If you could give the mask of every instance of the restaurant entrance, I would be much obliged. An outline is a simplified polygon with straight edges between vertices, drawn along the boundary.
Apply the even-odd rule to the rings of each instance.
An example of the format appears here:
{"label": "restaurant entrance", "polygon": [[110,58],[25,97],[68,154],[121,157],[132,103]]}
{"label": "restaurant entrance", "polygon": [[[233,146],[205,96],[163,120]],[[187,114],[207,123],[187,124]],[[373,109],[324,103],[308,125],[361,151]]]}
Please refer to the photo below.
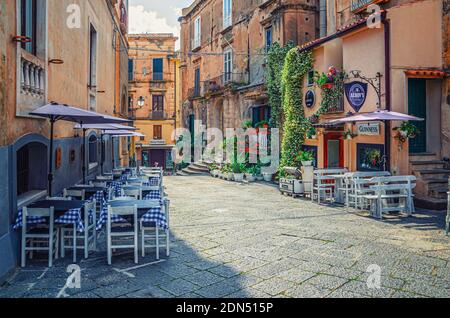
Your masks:
{"label": "restaurant entrance", "polygon": [[344,145],[343,140],[344,142],[343,134],[334,132],[332,133],[326,133],[324,136],[324,142],[325,168],[338,168],[344,166]]}

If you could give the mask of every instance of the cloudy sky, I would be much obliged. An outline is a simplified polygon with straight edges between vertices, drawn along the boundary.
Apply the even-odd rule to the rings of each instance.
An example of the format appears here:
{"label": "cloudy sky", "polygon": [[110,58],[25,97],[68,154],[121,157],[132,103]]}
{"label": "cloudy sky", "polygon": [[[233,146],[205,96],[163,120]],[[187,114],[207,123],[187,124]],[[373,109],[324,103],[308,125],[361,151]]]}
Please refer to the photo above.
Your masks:
{"label": "cloudy sky", "polygon": [[180,28],[178,18],[181,14],[181,9],[190,5],[194,0],[129,0],[129,33],[172,33],[179,37]]}

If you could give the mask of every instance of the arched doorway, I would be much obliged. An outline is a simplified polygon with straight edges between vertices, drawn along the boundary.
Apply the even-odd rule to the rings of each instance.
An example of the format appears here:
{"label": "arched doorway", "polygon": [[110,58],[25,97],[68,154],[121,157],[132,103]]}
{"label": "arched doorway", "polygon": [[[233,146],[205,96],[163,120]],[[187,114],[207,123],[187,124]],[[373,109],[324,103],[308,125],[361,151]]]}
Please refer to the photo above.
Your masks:
{"label": "arched doorway", "polygon": [[14,204],[20,203],[28,197],[37,193],[46,192],[48,185],[48,158],[49,140],[40,135],[31,134],[22,137],[13,144],[12,155],[12,171],[13,203]]}

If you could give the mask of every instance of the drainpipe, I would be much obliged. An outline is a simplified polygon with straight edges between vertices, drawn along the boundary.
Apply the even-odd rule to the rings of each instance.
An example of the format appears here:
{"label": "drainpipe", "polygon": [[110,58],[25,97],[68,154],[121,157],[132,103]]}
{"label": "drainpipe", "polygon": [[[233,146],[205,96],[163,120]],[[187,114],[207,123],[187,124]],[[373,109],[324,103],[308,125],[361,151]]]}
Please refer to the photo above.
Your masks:
{"label": "drainpipe", "polygon": [[[386,19],[383,19],[384,31],[385,53],[385,98],[386,110],[389,111],[391,110],[391,46],[390,21]],[[385,121],[385,146],[386,166],[386,170],[390,172],[391,166],[391,122]]]}
{"label": "drainpipe", "polygon": [[320,38],[325,37],[327,34],[327,0],[320,0],[319,7],[319,14],[320,20],[319,24],[320,32]]}

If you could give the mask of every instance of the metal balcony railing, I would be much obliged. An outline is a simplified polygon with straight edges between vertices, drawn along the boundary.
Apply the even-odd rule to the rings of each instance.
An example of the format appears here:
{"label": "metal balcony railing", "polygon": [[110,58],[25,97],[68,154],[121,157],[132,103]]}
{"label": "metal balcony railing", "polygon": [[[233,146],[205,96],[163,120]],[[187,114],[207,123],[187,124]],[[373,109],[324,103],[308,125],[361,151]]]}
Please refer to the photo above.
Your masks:
{"label": "metal balcony railing", "polygon": [[197,86],[189,89],[188,92],[188,97],[192,99],[193,98],[198,98],[202,96],[202,91],[201,86],[202,86],[201,84]]}
{"label": "metal balcony railing", "polygon": [[170,119],[170,117],[167,112],[163,111],[151,111],[149,115],[149,119],[154,120],[165,120]]}

